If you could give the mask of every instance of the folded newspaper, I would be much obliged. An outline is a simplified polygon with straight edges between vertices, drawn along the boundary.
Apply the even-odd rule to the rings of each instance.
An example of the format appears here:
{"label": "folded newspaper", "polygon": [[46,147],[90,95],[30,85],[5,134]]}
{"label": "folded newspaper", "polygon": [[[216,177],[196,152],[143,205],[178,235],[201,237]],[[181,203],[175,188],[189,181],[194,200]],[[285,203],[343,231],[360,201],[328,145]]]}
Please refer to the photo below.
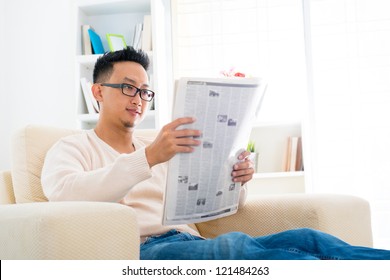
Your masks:
{"label": "folded newspaper", "polygon": [[178,83],[173,113],[173,119],[180,117],[196,117],[194,124],[180,126],[179,129],[188,128],[202,130],[201,145],[196,147],[194,152],[177,154],[168,162],[168,173],[164,204],[163,224],[168,225],[201,222],[237,213],[240,190],[240,183],[233,183],[231,173],[234,165],[238,160],[238,156],[246,147],[250,136],[252,125],[259,111],[266,87],[265,82],[259,78],[181,78]]}

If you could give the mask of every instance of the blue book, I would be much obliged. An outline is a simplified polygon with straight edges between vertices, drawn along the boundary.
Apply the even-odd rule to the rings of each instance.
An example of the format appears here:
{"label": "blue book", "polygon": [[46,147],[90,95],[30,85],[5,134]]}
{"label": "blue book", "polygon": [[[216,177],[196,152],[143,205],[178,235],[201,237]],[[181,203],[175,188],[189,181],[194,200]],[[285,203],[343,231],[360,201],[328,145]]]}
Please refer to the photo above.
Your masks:
{"label": "blue book", "polygon": [[103,54],[104,52],[104,48],[100,37],[94,30],[90,29],[88,31],[90,38],[94,54]]}

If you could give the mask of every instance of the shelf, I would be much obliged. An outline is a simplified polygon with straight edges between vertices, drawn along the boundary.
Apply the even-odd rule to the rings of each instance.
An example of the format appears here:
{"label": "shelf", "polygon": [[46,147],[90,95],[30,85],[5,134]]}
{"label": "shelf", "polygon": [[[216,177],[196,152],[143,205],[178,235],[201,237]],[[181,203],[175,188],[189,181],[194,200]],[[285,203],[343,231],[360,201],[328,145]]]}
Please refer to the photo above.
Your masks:
{"label": "shelf", "polygon": [[259,123],[258,125],[253,127],[251,132],[250,139],[255,142],[255,150],[259,153],[258,160],[258,172],[263,174],[276,173],[283,171],[286,164],[288,149],[288,138],[291,136],[301,137],[301,124],[294,121],[290,122]]}
{"label": "shelf", "polygon": [[256,173],[251,181],[247,183],[248,185],[248,195],[258,195],[275,194],[298,193],[305,193],[305,182],[304,171],[299,171],[295,172],[276,172],[260,173]]}
{"label": "shelf", "polygon": [[79,120],[83,122],[90,123],[96,123],[98,121],[99,115],[100,114],[80,114],[78,117]]}
{"label": "shelf", "polygon": [[[95,114],[80,114],[79,113],[78,118],[81,122],[90,123],[96,124],[98,120],[99,116],[99,114],[97,113]],[[153,110],[149,110],[146,115],[144,121],[146,121],[149,119],[154,119],[155,117],[155,111]]]}
{"label": "shelf", "polygon": [[78,63],[81,64],[94,64],[96,61],[101,55],[102,54],[95,54],[93,55],[78,55],[76,58]]}
{"label": "shelf", "polygon": [[303,177],[304,175],[304,171],[296,171],[294,172],[272,172],[256,173],[254,174],[253,179],[274,178],[284,178],[299,177]]}
{"label": "shelf", "polygon": [[145,13],[150,12],[151,6],[149,1],[139,0],[126,1],[120,0],[84,0],[79,5],[79,7],[87,16],[105,15],[123,13]]}
{"label": "shelf", "polygon": [[302,122],[301,120],[291,120],[287,121],[271,122],[261,122],[257,121],[252,124],[252,129],[261,128],[271,127],[275,128],[287,126],[301,126]]}
{"label": "shelf", "polygon": [[249,140],[255,141],[255,149],[259,154],[257,171],[254,175],[252,180],[248,183],[250,193],[255,194],[270,194],[293,193],[301,193],[305,192],[305,171],[283,171],[286,164],[288,151],[288,137],[302,137],[302,123],[298,120],[291,120],[280,122],[254,122]]}
{"label": "shelf", "polygon": [[155,111],[149,111],[143,121],[136,127],[142,129],[159,128],[170,121],[171,105],[173,89],[172,74],[170,70],[172,56],[170,52],[171,30],[170,22],[171,14],[170,8],[165,0],[78,0],[75,6],[76,35],[77,41],[75,52],[75,70],[76,104],[77,120],[82,128],[92,127],[97,123],[98,115],[89,115],[80,83],[80,78],[83,77],[92,82],[94,65],[101,54],[91,55],[82,55],[82,42],[81,25],[88,25],[92,26],[100,37],[105,51],[109,50],[106,38],[106,34],[110,33],[123,35],[127,45],[132,45],[136,25],[143,22],[146,15],[150,15],[152,19],[151,25],[152,29],[152,39],[153,51],[146,51],[150,61],[150,65],[148,71],[150,87],[158,93],[154,99],[155,105]]}
{"label": "shelf", "polygon": [[[97,60],[103,54],[94,54],[92,55],[78,55],[76,56],[76,60],[79,64],[84,65],[90,65],[90,64],[94,65]],[[153,53],[152,51],[146,51],[146,53],[151,61],[152,61]]]}

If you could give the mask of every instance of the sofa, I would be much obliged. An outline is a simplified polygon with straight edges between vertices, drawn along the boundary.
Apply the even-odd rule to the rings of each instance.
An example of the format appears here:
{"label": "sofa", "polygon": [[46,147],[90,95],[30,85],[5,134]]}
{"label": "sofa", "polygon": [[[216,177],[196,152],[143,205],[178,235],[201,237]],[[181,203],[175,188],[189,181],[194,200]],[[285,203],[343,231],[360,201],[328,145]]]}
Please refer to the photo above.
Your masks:
{"label": "sofa", "polygon": [[[42,166],[47,151],[59,138],[82,131],[39,125],[29,125],[16,131],[13,136],[11,149],[12,159],[12,168],[0,172],[0,259],[53,259],[60,260],[139,259],[139,232],[136,218],[133,208],[116,203],[72,201],[64,202],[48,202],[42,190],[40,179]],[[211,238],[230,231],[240,231],[255,236],[271,234],[290,229],[306,227],[320,230],[334,235],[351,244],[372,247],[372,234],[369,202],[356,196],[333,194],[284,194],[282,195],[249,195],[245,206],[234,215],[201,223],[195,225],[203,236]],[[155,137],[156,130],[139,130],[135,132],[148,137]]]}

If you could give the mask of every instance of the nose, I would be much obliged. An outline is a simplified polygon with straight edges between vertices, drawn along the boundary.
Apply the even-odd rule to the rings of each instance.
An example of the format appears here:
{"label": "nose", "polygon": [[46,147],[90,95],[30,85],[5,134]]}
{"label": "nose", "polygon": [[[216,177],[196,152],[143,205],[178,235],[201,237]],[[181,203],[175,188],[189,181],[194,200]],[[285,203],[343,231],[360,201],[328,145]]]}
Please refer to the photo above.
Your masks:
{"label": "nose", "polygon": [[142,103],[142,100],[140,96],[140,92],[137,92],[135,96],[131,98],[133,99],[131,100],[132,104],[139,105],[143,104]]}

